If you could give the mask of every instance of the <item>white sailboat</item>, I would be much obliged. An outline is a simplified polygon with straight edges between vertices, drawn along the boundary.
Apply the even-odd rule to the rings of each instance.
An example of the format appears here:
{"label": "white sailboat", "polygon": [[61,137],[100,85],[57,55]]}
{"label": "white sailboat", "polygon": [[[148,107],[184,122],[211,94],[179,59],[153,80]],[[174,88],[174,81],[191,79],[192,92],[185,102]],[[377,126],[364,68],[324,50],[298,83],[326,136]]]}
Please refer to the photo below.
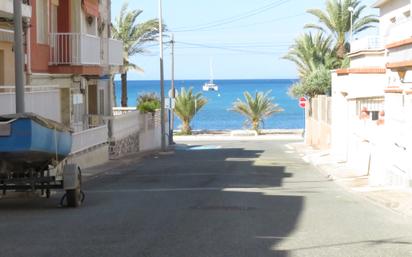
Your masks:
{"label": "white sailboat", "polygon": [[203,91],[218,91],[218,85],[214,83],[213,78],[213,71],[212,62],[210,59],[210,81],[205,83],[203,86]]}

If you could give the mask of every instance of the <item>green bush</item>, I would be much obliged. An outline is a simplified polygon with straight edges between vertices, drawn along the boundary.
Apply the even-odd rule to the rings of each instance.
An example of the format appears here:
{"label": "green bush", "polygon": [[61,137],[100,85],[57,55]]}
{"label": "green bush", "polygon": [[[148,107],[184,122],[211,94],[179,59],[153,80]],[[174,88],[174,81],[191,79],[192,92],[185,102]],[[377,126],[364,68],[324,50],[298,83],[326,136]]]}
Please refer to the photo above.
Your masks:
{"label": "green bush", "polygon": [[144,93],[140,95],[139,96],[137,100],[137,110],[144,113],[153,113],[158,109],[160,109],[161,105],[160,99],[155,93],[151,92],[152,93]]}

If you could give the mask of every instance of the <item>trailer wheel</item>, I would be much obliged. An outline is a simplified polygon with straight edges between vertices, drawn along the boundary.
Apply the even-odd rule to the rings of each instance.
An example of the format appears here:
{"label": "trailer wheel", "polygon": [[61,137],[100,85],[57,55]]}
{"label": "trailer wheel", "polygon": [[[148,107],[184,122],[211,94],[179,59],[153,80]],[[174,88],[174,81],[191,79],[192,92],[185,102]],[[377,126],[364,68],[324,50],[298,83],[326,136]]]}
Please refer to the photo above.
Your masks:
{"label": "trailer wheel", "polygon": [[66,190],[67,204],[68,207],[78,207],[81,205],[83,196],[82,197],[81,186],[81,170],[78,166],[78,187],[74,189]]}
{"label": "trailer wheel", "polygon": [[79,187],[78,189],[68,190],[66,190],[67,204],[68,207],[79,207],[81,204],[81,192]]}

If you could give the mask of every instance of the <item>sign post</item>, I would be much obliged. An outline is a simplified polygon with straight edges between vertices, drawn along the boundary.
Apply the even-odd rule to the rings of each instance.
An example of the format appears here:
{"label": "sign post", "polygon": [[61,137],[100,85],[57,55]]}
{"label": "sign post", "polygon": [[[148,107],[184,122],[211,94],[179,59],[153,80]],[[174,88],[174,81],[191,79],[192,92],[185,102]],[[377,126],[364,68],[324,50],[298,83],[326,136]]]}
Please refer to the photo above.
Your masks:
{"label": "sign post", "polygon": [[305,97],[300,97],[299,100],[299,107],[304,108],[306,108],[307,100]]}

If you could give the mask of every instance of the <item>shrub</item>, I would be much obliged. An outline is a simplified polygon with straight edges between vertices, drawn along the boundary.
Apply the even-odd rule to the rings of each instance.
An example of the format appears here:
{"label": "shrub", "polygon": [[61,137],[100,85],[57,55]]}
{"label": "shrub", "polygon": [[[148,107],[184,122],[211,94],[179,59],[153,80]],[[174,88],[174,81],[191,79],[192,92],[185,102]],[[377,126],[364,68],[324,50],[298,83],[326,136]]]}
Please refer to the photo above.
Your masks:
{"label": "shrub", "polygon": [[139,96],[137,100],[137,110],[138,110],[143,113],[153,113],[162,106],[161,105],[160,99],[156,94],[156,93],[151,92],[149,93],[144,93],[140,95]]}

